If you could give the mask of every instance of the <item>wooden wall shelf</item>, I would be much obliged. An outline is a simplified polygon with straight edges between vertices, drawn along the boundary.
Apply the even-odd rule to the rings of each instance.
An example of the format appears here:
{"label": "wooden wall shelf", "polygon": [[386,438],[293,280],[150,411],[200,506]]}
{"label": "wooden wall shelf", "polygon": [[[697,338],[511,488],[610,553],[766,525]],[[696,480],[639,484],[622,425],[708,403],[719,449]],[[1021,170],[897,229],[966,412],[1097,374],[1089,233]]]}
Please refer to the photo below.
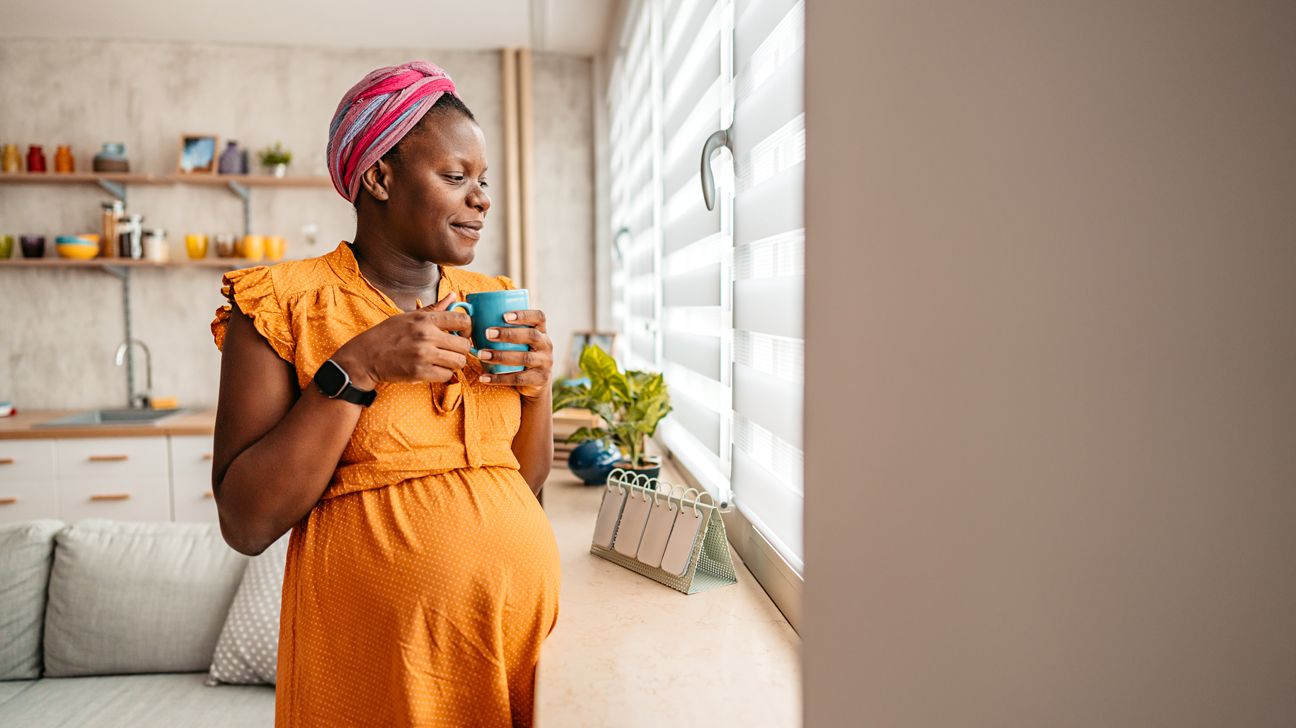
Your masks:
{"label": "wooden wall shelf", "polygon": [[156,269],[167,268],[193,268],[232,269],[272,263],[242,259],[205,258],[201,259],[183,259],[160,262],[145,260],[114,258],[96,258],[85,260],[51,257],[26,259],[22,258],[0,259],[0,270],[11,268],[95,268],[112,267]]}
{"label": "wooden wall shelf", "polygon": [[269,175],[246,175],[182,174],[158,175],[135,173],[101,173],[91,172],[57,173],[53,172],[39,173],[18,172],[14,173],[0,173],[0,184],[76,184],[105,182],[126,185],[163,185],[176,184],[187,185],[220,186],[232,183],[252,187],[329,188],[333,185],[329,177],[303,176],[276,177]]}

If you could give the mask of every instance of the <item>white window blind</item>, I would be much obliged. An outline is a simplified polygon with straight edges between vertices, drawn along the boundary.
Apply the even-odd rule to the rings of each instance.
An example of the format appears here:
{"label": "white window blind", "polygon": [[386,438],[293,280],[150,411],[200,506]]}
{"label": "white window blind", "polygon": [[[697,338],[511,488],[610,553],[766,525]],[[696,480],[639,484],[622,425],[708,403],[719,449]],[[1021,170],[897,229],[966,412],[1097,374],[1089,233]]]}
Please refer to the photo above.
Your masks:
{"label": "white window blind", "polygon": [[726,128],[732,122],[732,0],[658,0],[665,19],[661,55],[663,87],[663,167],[662,310],[663,367],[676,409],[660,429],[663,441],[720,500],[729,500],[732,430],[732,292],[732,201],[725,195],[712,211],[704,205],[699,161],[705,141],[715,131]]}
{"label": "white window blind", "polygon": [[[671,389],[674,411],[658,430],[667,446],[720,500],[731,500],[799,572],[802,567],[802,321],[804,237],[804,0],[639,0],[629,11],[613,66],[608,98],[612,122],[612,223],[621,243],[613,274],[613,316],[623,334],[617,354],[628,367],[663,370]],[[713,158],[718,196],[713,210],[704,205],[699,160],[708,136],[729,128],[729,146]]]}
{"label": "white window blind", "polygon": [[734,118],[730,138],[734,160],[733,337],[733,411],[734,423],[732,485],[737,506],[799,573],[803,568],[803,422],[804,180],[805,146],[804,84],[804,0],[736,0],[734,43]]}

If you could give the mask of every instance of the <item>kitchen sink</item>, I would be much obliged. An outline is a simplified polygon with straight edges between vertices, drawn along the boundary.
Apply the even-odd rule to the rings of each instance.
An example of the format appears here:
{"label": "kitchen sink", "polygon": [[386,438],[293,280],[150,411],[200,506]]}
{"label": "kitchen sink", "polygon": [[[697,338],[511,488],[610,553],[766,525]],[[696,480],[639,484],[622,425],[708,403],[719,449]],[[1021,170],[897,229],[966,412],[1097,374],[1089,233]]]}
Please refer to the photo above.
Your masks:
{"label": "kitchen sink", "polygon": [[175,415],[183,411],[182,409],[155,410],[151,409],[98,409],[90,410],[35,424],[34,427],[66,427],[150,424]]}

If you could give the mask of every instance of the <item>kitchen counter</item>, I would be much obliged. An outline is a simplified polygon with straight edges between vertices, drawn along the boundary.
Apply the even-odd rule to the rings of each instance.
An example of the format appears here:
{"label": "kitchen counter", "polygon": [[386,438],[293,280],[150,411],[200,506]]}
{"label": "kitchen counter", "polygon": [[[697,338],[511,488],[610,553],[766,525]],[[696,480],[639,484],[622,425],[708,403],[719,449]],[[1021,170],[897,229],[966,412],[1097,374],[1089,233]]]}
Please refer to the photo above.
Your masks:
{"label": "kitchen counter", "polygon": [[[602,487],[584,485],[557,462],[544,490],[544,506],[556,534],[562,567],[559,622],[543,646],[537,675],[536,724],[541,728],[566,728],[570,726],[617,726],[621,728],[673,726],[792,726],[801,723],[800,639],[731,548],[738,584],[688,596],[589,553]],[[662,478],[680,482],[665,466]]]}
{"label": "kitchen counter", "polygon": [[214,431],[215,409],[185,411],[154,423],[136,424],[93,425],[43,428],[33,425],[76,413],[85,410],[44,410],[22,411],[13,416],[0,418],[0,439],[50,439],[157,436],[178,435],[211,435]]}

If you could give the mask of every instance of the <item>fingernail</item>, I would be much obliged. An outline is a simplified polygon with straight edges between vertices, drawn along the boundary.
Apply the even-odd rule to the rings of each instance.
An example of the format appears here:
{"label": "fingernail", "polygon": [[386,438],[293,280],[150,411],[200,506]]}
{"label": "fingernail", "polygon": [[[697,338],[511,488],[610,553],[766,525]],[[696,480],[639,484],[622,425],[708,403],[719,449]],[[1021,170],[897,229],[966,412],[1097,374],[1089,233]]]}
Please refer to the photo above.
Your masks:
{"label": "fingernail", "polygon": [[518,318],[516,313],[512,312],[504,313],[504,320],[510,322],[514,321]]}
{"label": "fingernail", "polygon": [[479,359],[484,360],[488,360],[492,358],[492,352],[488,350],[481,350],[479,354]]}
{"label": "fingernail", "polygon": [[496,329],[492,328],[486,330],[486,337],[491,340],[498,338],[500,332]]}
{"label": "fingernail", "polygon": [[479,379],[482,383],[487,383],[491,382],[491,377],[488,375],[481,375]]}

